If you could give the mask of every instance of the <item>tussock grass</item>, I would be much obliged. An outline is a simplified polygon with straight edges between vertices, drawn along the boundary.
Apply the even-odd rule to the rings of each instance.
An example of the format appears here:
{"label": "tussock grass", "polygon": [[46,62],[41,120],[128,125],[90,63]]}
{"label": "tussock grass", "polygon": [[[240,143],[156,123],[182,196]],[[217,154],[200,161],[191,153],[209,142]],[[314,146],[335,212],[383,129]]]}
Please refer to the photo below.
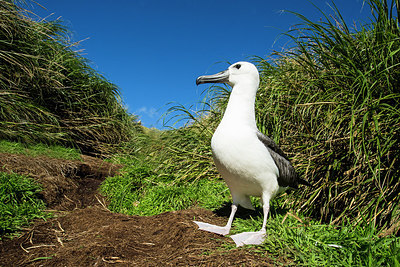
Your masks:
{"label": "tussock grass", "polygon": [[[260,252],[279,257],[283,255],[296,266],[349,265],[374,265],[399,266],[399,238],[394,236],[398,231],[400,223],[399,194],[399,71],[400,37],[398,15],[399,1],[368,0],[374,17],[371,22],[353,29],[347,26],[336,8],[332,17],[321,12],[323,20],[312,22],[300,14],[295,14],[304,21],[286,35],[292,39],[294,45],[290,50],[272,55],[267,59],[255,58],[261,73],[261,84],[256,103],[257,121],[260,130],[274,139],[290,157],[296,168],[314,187],[298,191],[293,194],[289,192],[274,201],[267,227],[268,237],[265,246],[259,247]],[[212,86],[205,94],[204,105],[197,113],[178,105],[168,111],[177,113],[177,118],[188,117],[192,122],[181,129],[162,131],[135,128],[135,118],[127,114],[121,104],[117,87],[92,70],[84,58],[71,49],[66,30],[59,21],[47,22],[34,22],[23,14],[23,10],[8,1],[0,0],[0,45],[0,138],[32,143],[37,142],[71,144],[86,152],[108,154],[112,146],[133,138],[125,144],[124,151],[113,160],[126,165],[121,175],[107,179],[102,186],[102,192],[110,198],[110,210],[131,214],[152,215],[166,211],[186,208],[198,205],[215,210],[231,199],[229,192],[213,166],[210,148],[210,139],[223,114],[229,95],[229,88]],[[250,218],[234,220],[234,232],[259,230],[263,217],[256,214]],[[0,196],[15,195],[13,190]],[[34,187],[28,195],[36,195]],[[20,227],[7,225],[4,229]],[[13,180],[7,176],[6,182]]]}
{"label": "tussock grass", "polygon": [[278,54],[270,61],[258,60],[263,79],[257,102],[258,122],[262,130],[276,139],[291,156],[296,167],[307,179],[313,183],[315,187],[290,195],[285,203],[287,207],[295,208],[329,223],[340,223],[348,219],[354,224],[372,223],[381,229],[393,230],[390,226],[399,225],[400,215],[398,207],[400,193],[399,178],[399,133],[400,127],[399,98],[400,59],[399,24],[398,17],[392,17],[398,8],[398,1],[388,6],[386,1],[372,0],[368,2],[375,17],[370,24],[360,26],[360,29],[349,29],[336,8],[334,17],[323,14],[324,20],[316,23],[298,14],[303,21],[294,32],[288,33],[296,45],[287,52]]}
{"label": "tussock grass", "polygon": [[118,88],[96,72],[89,66],[87,60],[73,50],[75,44],[69,42],[68,31],[60,21],[34,21],[28,16],[29,12],[8,1],[0,0],[0,138],[27,143],[33,143],[66,144],[78,146],[83,152],[95,154],[107,153],[111,147],[129,139],[135,128],[136,117],[128,114],[120,100]]}

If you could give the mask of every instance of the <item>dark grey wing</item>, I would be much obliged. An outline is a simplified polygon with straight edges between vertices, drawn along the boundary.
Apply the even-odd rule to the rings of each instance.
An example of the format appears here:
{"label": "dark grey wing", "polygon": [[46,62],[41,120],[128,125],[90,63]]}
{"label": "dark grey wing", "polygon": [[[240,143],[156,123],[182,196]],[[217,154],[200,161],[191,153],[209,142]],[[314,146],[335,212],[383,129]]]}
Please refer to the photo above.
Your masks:
{"label": "dark grey wing", "polygon": [[289,161],[288,157],[286,155],[280,148],[272,139],[258,131],[257,130],[257,135],[258,139],[268,148],[271,149],[276,153],[288,161]]}
{"label": "dark grey wing", "polygon": [[300,178],[291,164],[288,158],[284,152],[280,148],[272,139],[257,131],[257,136],[259,140],[263,143],[268,150],[279,170],[279,174],[278,181],[279,186],[284,187],[291,186],[289,187],[298,188],[298,183],[305,184],[310,184],[308,182]]}

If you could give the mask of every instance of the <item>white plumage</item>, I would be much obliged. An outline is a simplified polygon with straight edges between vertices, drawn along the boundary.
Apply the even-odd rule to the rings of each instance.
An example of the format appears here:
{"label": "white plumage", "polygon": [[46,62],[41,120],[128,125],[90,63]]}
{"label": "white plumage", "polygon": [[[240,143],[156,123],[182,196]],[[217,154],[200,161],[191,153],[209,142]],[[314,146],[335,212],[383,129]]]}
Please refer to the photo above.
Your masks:
{"label": "white plumage", "polygon": [[211,144],[214,161],[218,170],[228,186],[233,199],[232,210],[227,225],[223,227],[201,222],[194,222],[203,230],[223,235],[228,235],[238,205],[249,209],[253,209],[249,196],[261,197],[261,202],[263,206],[264,218],[261,230],[257,232],[246,232],[231,236],[237,246],[248,244],[260,244],[265,240],[266,222],[269,210],[269,201],[279,193],[289,186],[296,188],[299,183],[308,184],[308,182],[300,179],[286,156],[272,140],[259,132],[256,125],[254,108],[256,93],[259,86],[259,74],[257,69],[253,64],[246,62],[239,62],[232,65],[225,71],[210,76],[201,76],[196,80],[196,84],[218,82],[227,83],[233,87],[226,110],[222,119],[212,138]]}

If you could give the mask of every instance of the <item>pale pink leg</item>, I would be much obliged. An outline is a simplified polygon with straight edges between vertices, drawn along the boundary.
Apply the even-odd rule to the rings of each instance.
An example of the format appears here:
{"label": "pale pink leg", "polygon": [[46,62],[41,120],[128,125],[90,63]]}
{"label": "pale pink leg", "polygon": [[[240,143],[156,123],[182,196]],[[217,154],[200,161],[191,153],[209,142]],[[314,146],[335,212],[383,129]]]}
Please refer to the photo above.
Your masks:
{"label": "pale pink leg", "polygon": [[229,218],[227,224],[223,227],[210,224],[202,222],[194,221],[199,227],[200,230],[206,231],[222,235],[226,235],[229,234],[234,217],[235,214],[237,210],[237,204],[232,204],[230,217]]}
{"label": "pale pink leg", "polygon": [[245,232],[241,233],[231,236],[231,237],[234,241],[237,247],[245,245],[259,245],[263,243],[265,239],[266,235],[266,224],[269,211],[269,202],[267,199],[267,202],[264,202],[263,209],[264,216],[261,230],[260,230],[256,232]]}

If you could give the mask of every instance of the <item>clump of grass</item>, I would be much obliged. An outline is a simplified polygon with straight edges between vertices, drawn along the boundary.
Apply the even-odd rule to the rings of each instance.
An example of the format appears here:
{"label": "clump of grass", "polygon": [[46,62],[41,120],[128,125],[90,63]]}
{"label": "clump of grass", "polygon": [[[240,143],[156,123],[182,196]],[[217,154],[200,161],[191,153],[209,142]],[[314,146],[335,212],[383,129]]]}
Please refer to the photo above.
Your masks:
{"label": "clump of grass", "polygon": [[3,153],[18,154],[22,154],[27,155],[32,157],[41,156],[45,156],[53,158],[65,159],[70,160],[81,160],[81,153],[77,149],[64,147],[55,145],[51,146],[43,144],[28,145],[21,143],[8,141],[4,140],[0,140],[0,152]]}
{"label": "clump of grass", "polygon": [[400,63],[399,20],[393,15],[399,7],[397,1],[388,6],[386,1],[372,0],[368,2],[375,17],[370,24],[361,25],[359,29],[349,29],[336,8],[334,17],[323,14],[324,21],[314,22],[296,13],[304,22],[297,26],[297,31],[289,33],[296,46],[288,52],[277,54],[273,61],[259,60],[259,65],[262,72],[262,83],[257,102],[258,123],[264,132],[273,136],[291,156],[296,167],[306,178],[314,184],[313,188],[290,195],[285,203],[287,207],[296,208],[314,216],[324,222],[333,223],[340,223],[350,217],[353,224],[371,223],[382,229],[388,229],[400,221],[398,209],[400,187],[398,180],[400,175],[398,165],[400,141],[399,135],[400,127],[399,99]]}
{"label": "clump of grass", "polygon": [[36,219],[44,219],[49,216],[49,215],[44,212],[45,204],[39,195],[41,188],[34,180],[24,176],[12,173],[8,173],[0,172],[0,241],[2,236],[10,235],[23,228],[29,225],[30,222]]}
{"label": "clump of grass", "polygon": [[0,10],[2,15],[0,19],[0,88],[1,92],[0,103],[0,138],[27,143],[70,144],[77,146],[85,153],[107,153],[112,146],[128,140],[135,128],[136,117],[127,113],[120,100],[118,88],[96,72],[89,66],[87,60],[77,52],[73,51],[74,44],[69,43],[68,32],[59,20],[51,21],[35,21],[26,15],[31,13],[17,6],[11,1],[0,0]]}

